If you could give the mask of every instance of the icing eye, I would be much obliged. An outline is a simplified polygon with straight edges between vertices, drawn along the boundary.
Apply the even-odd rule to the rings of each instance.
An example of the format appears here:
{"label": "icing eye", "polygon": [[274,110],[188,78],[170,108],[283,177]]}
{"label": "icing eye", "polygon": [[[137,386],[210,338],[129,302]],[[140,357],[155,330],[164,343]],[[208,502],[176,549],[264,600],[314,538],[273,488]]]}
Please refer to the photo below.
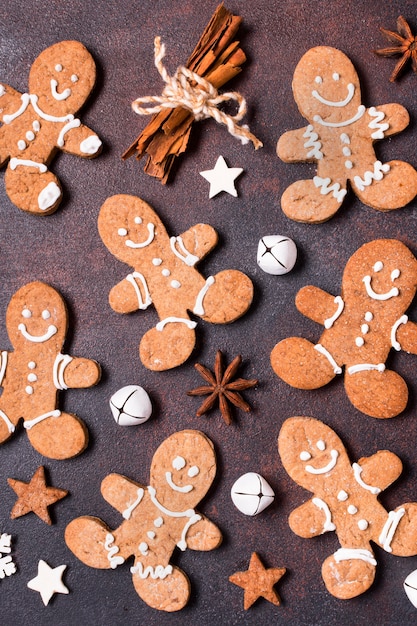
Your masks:
{"label": "icing eye", "polygon": [[307,451],[302,451],[300,454],[300,460],[305,461],[307,461],[311,459],[311,454]]}
{"label": "icing eye", "polygon": [[29,310],[30,309],[24,308],[22,312],[22,316],[27,319],[31,317],[32,315],[31,311]]}
{"label": "icing eye", "polygon": [[42,318],[45,320],[49,319],[51,317],[51,313],[47,310],[44,310],[42,313]]}
{"label": "icing eye", "polygon": [[141,224],[143,220],[142,219],[142,218],[138,216],[134,218],[134,223],[137,224]]}
{"label": "icing eye", "polygon": [[377,261],[373,267],[374,272],[380,272],[382,270],[384,266],[382,261]]}
{"label": "icing eye", "polygon": [[118,231],[118,235],[122,236],[122,237],[126,236],[128,232],[127,229],[123,228],[119,228]]}
{"label": "icing eye", "polygon": [[78,76],[75,74],[73,74],[70,79],[71,81],[71,82],[75,83],[78,82]]}
{"label": "icing eye", "polygon": [[186,462],[184,458],[180,456],[178,456],[173,460],[172,464],[173,468],[177,470],[180,470],[184,468],[186,464]]}
{"label": "icing eye", "polygon": [[197,466],[191,466],[187,473],[189,477],[194,477],[198,475],[200,470],[199,469]]}
{"label": "icing eye", "polygon": [[319,440],[318,442],[317,440],[316,446],[320,451],[324,451],[326,449],[326,445],[324,441],[323,440]]}
{"label": "icing eye", "polygon": [[321,76],[316,76],[315,78],[315,82],[316,84],[320,84],[324,81],[323,80]]}
{"label": "icing eye", "polygon": [[55,69],[57,72],[61,72],[63,68],[61,64],[56,64]]}
{"label": "icing eye", "polygon": [[400,270],[398,269],[394,269],[391,274],[391,280],[395,280],[395,279],[399,278],[400,274]]}
{"label": "icing eye", "polygon": [[340,79],[340,75],[336,72],[334,72],[332,78],[333,76],[333,80],[338,81]]}

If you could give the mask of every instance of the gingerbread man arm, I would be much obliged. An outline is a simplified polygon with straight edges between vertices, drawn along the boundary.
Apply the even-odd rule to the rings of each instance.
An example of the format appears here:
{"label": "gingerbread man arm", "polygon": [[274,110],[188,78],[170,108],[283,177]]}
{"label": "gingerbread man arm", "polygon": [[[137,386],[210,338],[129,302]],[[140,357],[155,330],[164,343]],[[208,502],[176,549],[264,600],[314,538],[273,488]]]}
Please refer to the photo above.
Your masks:
{"label": "gingerbread man arm", "polygon": [[201,518],[198,522],[190,526],[186,536],[187,547],[193,550],[208,551],[216,548],[222,543],[222,534],[216,525],[203,515],[199,514]]}
{"label": "gingerbread man arm", "polygon": [[[63,145],[57,145],[61,150],[67,153],[86,158],[92,158],[98,155],[101,150],[102,145],[101,141],[94,131],[83,124],[80,123],[76,127],[75,125],[65,132],[63,140],[64,141]],[[73,122],[78,124],[78,118]]]}
{"label": "gingerbread man arm", "polygon": [[145,278],[138,272],[133,272],[113,287],[110,292],[109,297],[109,302],[112,309],[118,313],[129,313],[139,310],[146,309],[152,302]]}
{"label": "gingerbread man arm", "polygon": [[66,388],[87,388],[95,385],[99,382],[101,375],[101,369],[99,364],[93,360],[85,358],[73,357],[65,367],[63,374],[63,380]]}
{"label": "gingerbread man arm", "polygon": [[327,326],[325,321],[333,319],[343,306],[341,297],[335,297],[321,289],[317,287],[308,285],[304,287],[297,293],[295,301],[297,309],[305,316],[322,325]]}
{"label": "gingerbread man arm", "polygon": [[217,233],[213,227],[207,224],[198,223],[177,237],[171,237],[171,246],[174,252],[183,259],[187,265],[193,265],[203,258],[217,245],[218,239]]}
{"label": "gingerbread man arm", "polygon": [[309,538],[321,535],[327,530],[326,525],[327,516],[324,510],[316,504],[314,503],[315,497],[292,511],[289,517],[289,524],[292,531],[297,535],[304,538]]}
{"label": "gingerbread man arm", "polygon": [[119,474],[113,473],[105,477],[101,484],[101,493],[103,497],[110,505],[121,513],[127,515],[127,511],[140,499],[143,497],[146,488],[135,482]]}
{"label": "gingerbread man arm", "polygon": [[401,323],[398,327],[396,331],[396,337],[393,337],[395,344],[394,342],[394,347],[405,351],[412,354],[417,354],[417,324],[409,321],[405,321],[405,323]]}
{"label": "gingerbread man arm", "polygon": [[277,143],[277,156],[283,161],[288,163],[295,162],[313,162],[317,160],[318,156],[319,144],[314,142],[316,133],[312,130],[309,132],[310,127],[304,127],[302,128],[285,132],[279,139]]}
{"label": "gingerbread man arm", "polygon": [[395,103],[391,103],[374,107],[375,111],[384,113],[384,117],[381,121],[381,125],[388,124],[388,129],[384,130],[383,134],[380,138],[392,135],[400,132],[408,126],[410,120],[408,112],[402,105]]}
{"label": "gingerbread man arm", "polygon": [[402,461],[393,453],[386,450],[380,450],[372,456],[360,459],[357,463],[352,466],[355,473],[356,480],[365,488],[370,491],[378,489],[383,491],[397,479],[402,472]]}

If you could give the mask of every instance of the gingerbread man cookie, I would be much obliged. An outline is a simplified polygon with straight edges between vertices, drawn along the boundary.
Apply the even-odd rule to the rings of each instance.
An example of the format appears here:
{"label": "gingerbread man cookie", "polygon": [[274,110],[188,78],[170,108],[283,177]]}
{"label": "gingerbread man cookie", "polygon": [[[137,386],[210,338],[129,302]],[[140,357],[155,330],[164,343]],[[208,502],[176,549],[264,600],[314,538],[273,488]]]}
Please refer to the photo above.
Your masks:
{"label": "gingerbread man cookie", "polygon": [[159,316],[159,323],[145,334],[140,343],[140,357],[146,368],[158,371],[166,370],[182,364],[190,355],[194,347],[196,322],[190,319],[188,311],[212,323],[229,323],[243,315],[251,304],[253,293],[252,283],[246,275],[236,270],[225,270],[206,279],[193,267],[217,244],[217,233],[210,225],[197,224],[181,235],[169,237],[161,220],[149,205],[139,198],[127,195],[116,195],[107,199],[101,208],[98,220],[99,233],[105,245],[115,257],[133,267],[133,272],[111,290],[109,299],[111,307],[118,313],[127,313],[146,308],[153,302]]}
{"label": "gingerbread man cookie", "polygon": [[57,208],[62,198],[62,191],[58,178],[47,168],[54,154],[58,149],[81,157],[92,158],[100,152],[101,142],[97,135],[74,116],[87,99],[95,83],[96,71],[94,60],[85,47],[78,41],[63,41],[53,45],[42,52],[33,63],[29,76],[29,93],[22,94],[5,84],[0,84],[0,120],[3,124],[0,130],[0,166],[8,162],[5,178],[6,192],[13,203],[22,210],[41,215],[53,213]]}
{"label": "gingerbread man cookie", "polygon": [[57,402],[58,391],[70,388],[86,388],[96,384],[100,378],[100,367],[95,361],[84,358],[76,358],[61,353],[68,325],[68,316],[64,300],[58,292],[50,286],[41,282],[33,282],[22,287],[12,297],[6,313],[6,327],[14,350],[0,352],[0,384],[3,389],[0,399],[0,444],[10,438],[21,418],[32,446],[42,455],[58,460],[73,457],[84,450],[88,441],[88,432],[83,422],[76,416],[59,410]]}
{"label": "gingerbread man cookie", "polygon": [[398,104],[388,104],[367,108],[361,102],[359,78],[353,65],[346,55],[334,48],[321,46],[310,49],[301,59],[295,70],[292,84],[294,97],[300,112],[308,121],[308,125],[300,129],[288,131],[281,136],[277,145],[277,154],[284,162],[317,162],[317,175],[311,180],[297,181],[285,190],[281,200],[282,209],[289,218],[301,222],[318,223],[326,221],[338,211],[347,192],[347,181],[363,203],[381,211],[396,209],[405,206],[417,195],[417,173],[410,164],[396,160],[384,164],[376,158],[373,146],[375,141],[402,131],[409,124],[409,115],[405,108]]}
{"label": "gingerbread man cookie", "polygon": [[291,417],[284,422],[278,438],[278,449],[285,470],[296,483],[313,493],[314,497],[291,512],[289,519],[289,524],[293,532],[301,537],[310,538],[334,530],[342,547],[324,561],[322,568],[322,577],[329,592],[339,599],[350,599],[366,591],[373,583],[377,561],[369,543],[372,541],[389,553],[399,556],[412,556],[417,554],[417,503],[407,503],[389,512],[378,502],[377,496],[400,476],[403,464],[394,453],[384,450],[351,464],[342,442],[333,430],[318,420],[306,417]]}
{"label": "gingerbread man cookie", "polygon": [[180,610],[187,603],[190,593],[190,584],[188,578],[182,570],[170,564],[170,558],[176,546],[183,551],[188,547],[193,550],[212,550],[220,545],[222,537],[218,528],[194,508],[206,494],[215,477],[216,467],[215,453],[211,442],[201,431],[185,430],[173,434],[161,444],[154,455],[151,466],[149,487],[143,486],[118,474],[111,474],[104,479],[101,486],[101,493],[106,500],[123,515],[124,520],[118,528],[113,531],[100,519],[88,516],[75,519],[66,527],[65,540],[69,548],[82,562],[91,567],[103,569],[114,569],[131,556],[135,557],[131,569],[133,584],[138,595],[151,607],[170,612]]}
{"label": "gingerbread man cookie", "polygon": [[299,291],[296,297],[296,306],[303,315],[323,325],[325,329],[318,342],[314,345],[304,338],[294,337],[282,340],[271,351],[271,364],[276,374],[291,386],[301,389],[314,389],[324,386],[345,369],[344,383],[347,394],[353,405],[365,414],[378,418],[389,418],[397,415],[405,409],[408,398],[407,385],[400,375],[386,368],[385,363],[391,348],[417,354],[417,325],[409,320],[405,313],[415,296],[417,285],[417,261],[411,252],[404,244],[397,240],[381,239],[364,244],[349,260],[343,275],[341,295],[334,297],[316,286],[306,286]]}

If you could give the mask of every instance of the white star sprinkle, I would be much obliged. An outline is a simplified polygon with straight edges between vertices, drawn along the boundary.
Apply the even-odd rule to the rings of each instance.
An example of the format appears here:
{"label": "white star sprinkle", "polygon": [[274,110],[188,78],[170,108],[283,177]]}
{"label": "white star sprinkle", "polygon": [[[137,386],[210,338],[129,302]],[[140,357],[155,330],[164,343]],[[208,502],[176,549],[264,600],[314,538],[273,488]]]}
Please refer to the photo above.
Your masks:
{"label": "white star sprinkle", "polygon": [[68,594],[69,592],[68,588],[63,584],[61,579],[64,571],[67,566],[65,565],[61,565],[55,568],[51,568],[45,561],[39,559],[38,568],[38,575],[27,583],[28,588],[39,592],[45,606],[47,605],[54,594],[57,593]]}
{"label": "white star sprinkle", "polygon": [[224,191],[235,197],[238,196],[234,183],[237,177],[243,172],[243,168],[229,168],[223,156],[219,156],[215,166],[212,170],[208,170],[200,172],[200,175],[204,177],[210,184],[209,198],[213,197],[219,193]]}

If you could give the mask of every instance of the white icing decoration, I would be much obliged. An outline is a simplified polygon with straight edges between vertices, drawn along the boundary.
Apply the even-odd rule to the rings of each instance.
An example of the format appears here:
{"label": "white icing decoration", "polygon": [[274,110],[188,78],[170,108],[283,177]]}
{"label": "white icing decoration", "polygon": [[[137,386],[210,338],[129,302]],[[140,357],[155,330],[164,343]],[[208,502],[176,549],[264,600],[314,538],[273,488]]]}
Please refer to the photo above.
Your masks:
{"label": "white icing decoration", "polygon": [[353,515],[357,513],[358,511],[357,507],[354,505],[349,505],[347,510],[350,515]]}
{"label": "white icing decoration", "polygon": [[310,473],[316,475],[325,474],[331,471],[336,465],[339,454],[338,450],[332,449],[330,453],[331,458],[327,465],[320,468],[316,468],[310,465],[305,465],[305,470]]}
{"label": "white icing decoration", "polygon": [[51,316],[50,312],[46,309],[42,312],[42,315],[41,313],[43,319],[46,320],[50,318]]}
{"label": "white icing decoration", "polygon": [[29,430],[34,426],[40,422],[51,417],[56,418],[60,417],[61,415],[61,411],[57,409],[54,410],[49,412],[48,412],[37,417],[31,420],[25,420],[23,424],[24,428],[27,430]]}
{"label": "white icing decoration", "polygon": [[169,269],[163,269],[162,272],[161,272],[164,277],[167,277],[171,275],[171,273]]}
{"label": "white icing decoration", "polygon": [[362,324],[361,326],[361,330],[362,334],[366,335],[369,332],[370,328],[368,324]]}
{"label": "white icing decoration", "polygon": [[26,149],[27,146],[25,141],[21,139],[21,140],[18,141],[17,144],[18,149],[22,151]]}
{"label": "white icing decoration", "polygon": [[356,559],[365,561],[374,566],[376,566],[377,562],[374,557],[373,553],[365,549],[355,548],[341,548],[333,554],[333,556],[337,564],[338,563],[345,560],[354,560]]}
{"label": "white icing decoration", "polygon": [[130,248],[135,249],[143,248],[146,247],[151,244],[154,238],[155,231],[154,233],[154,231],[155,227],[153,223],[149,222],[147,226],[147,228],[149,232],[147,239],[143,242],[136,243],[129,239],[125,241],[125,245]]}
{"label": "white icing decoration", "polygon": [[180,281],[176,280],[172,280],[170,284],[172,288],[177,289],[181,287],[181,285]]}
{"label": "white icing decoration", "polygon": [[323,532],[327,532],[335,530],[336,528],[335,524],[332,522],[330,510],[326,502],[321,499],[315,496],[312,500],[313,504],[323,511],[325,515],[325,521],[323,527]]}
{"label": "white icing decoration", "polygon": [[396,334],[398,329],[400,325],[405,324],[408,322],[408,316],[404,314],[395,322],[391,329],[390,337],[392,346],[396,351],[400,351],[401,350],[401,346],[396,337]]}
{"label": "white icing decoration", "polygon": [[343,146],[342,152],[344,156],[351,156],[351,151],[349,147],[345,146],[344,148]]}
{"label": "white icing decoration", "polygon": [[363,364],[359,364],[352,366],[348,367],[348,372],[350,375],[364,371],[367,371],[376,370],[382,373],[384,370],[385,372],[385,367],[386,367],[384,363],[375,364],[365,363],[361,363]]}
{"label": "white icing decoration", "polygon": [[[145,310],[152,302],[149,290],[145,278],[141,273],[135,271],[128,275],[126,279],[133,287],[136,293],[140,310]],[[137,282],[137,278],[139,280],[142,286],[145,295],[145,299],[142,299],[140,288]]]}
{"label": "white icing decoration", "polygon": [[373,168],[373,171],[369,170],[364,172],[363,179],[358,174],[353,179],[356,186],[360,191],[364,191],[366,187],[371,185],[374,180],[378,181],[382,180],[384,174],[390,170],[390,166],[388,163],[382,164],[381,161],[375,161]]}
{"label": "white icing decoration", "polygon": [[126,228],[119,228],[118,231],[117,230],[119,236],[123,237],[127,235],[128,233],[128,232]]}
{"label": "white icing decoration", "polygon": [[[183,240],[181,236],[171,236],[170,239],[170,245],[173,253],[187,265],[189,266],[193,266],[199,261],[199,257],[190,253],[185,247]],[[176,246],[177,244],[179,248],[179,251]]]}
{"label": "white icing decoration", "polygon": [[184,493],[188,493],[194,489],[193,485],[186,485],[182,486],[182,487],[177,485],[173,482],[172,473],[168,470],[165,474],[165,476],[166,480],[171,489],[177,492]]}
{"label": "white icing decoration", "polygon": [[61,390],[65,390],[69,387],[65,384],[64,377],[64,373],[67,366],[73,359],[71,356],[58,353],[55,360],[53,367],[53,381],[56,389]]}
{"label": "white icing decoration", "polygon": [[[162,259],[160,258],[156,258],[152,259],[152,262],[154,266],[158,266],[162,264]],[[127,230],[126,233],[127,235]]]}
{"label": "white icing decoration", "polygon": [[6,92],[5,87],[2,85],[0,85],[0,97],[4,95]]}
{"label": "white icing decoration", "polygon": [[161,565],[157,565],[155,568],[150,565],[144,569],[142,564],[140,561],[129,569],[132,574],[138,574],[140,578],[145,579],[150,576],[153,580],[159,579],[163,580],[168,576],[172,574],[173,568],[170,564],[165,567]]}
{"label": "white icing decoration", "polygon": [[105,540],[104,547],[108,553],[107,557],[110,563],[111,568],[114,569],[119,565],[123,564],[125,560],[122,556],[114,556],[120,551],[118,545],[112,545],[114,542],[114,537],[111,533],[107,533]]}
{"label": "white icing decoration", "polygon": [[35,369],[36,367],[36,363],[34,361],[30,361],[28,364],[28,368],[31,369]]}
{"label": "white icing decoration", "polygon": [[182,318],[171,316],[173,317],[164,318],[166,319],[162,320],[156,324],[156,329],[161,332],[164,328],[166,324],[171,323],[183,323],[187,325],[189,329],[194,329],[197,325],[197,323],[188,319],[184,318]]}
{"label": "white icing decoration", "polygon": [[148,553],[149,547],[147,543],[145,542],[141,542],[138,547],[138,548],[142,555],[146,556]]}
{"label": "white icing decoration", "polygon": [[40,336],[35,336],[30,334],[27,330],[25,324],[22,323],[18,325],[18,329],[26,340],[36,343],[42,343],[50,339],[52,336],[56,334],[58,329],[55,325],[49,325],[47,332]]}
{"label": "white icing decoration", "polygon": [[29,385],[27,387],[26,385],[25,391],[28,395],[32,395],[34,391],[33,387]]}
{"label": "white icing decoration", "polygon": [[32,382],[32,383],[37,381],[38,379],[37,375],[33,373],[29,373],[27,377],[28,382]]}
{"label": "white icing decoration", "polygon": [[75,83],[78,82],[79,79],[77,75],[76,74],[72,74],[70,78],[71,82]]}
{"label": "white icing decoration", "polygon": [[144,494],[144,489],[142,488],[138,488],[137,491],[137,498],[123,511],[122,515],[124,519],[130,519],[133,512],[135,508],[139,505],[143,498]]}
{"label": "white icing decoration", "polygon": [[82,153],[92,155],[98,151],[102,144],[101,140],[99,138],[95,133],[83,140],[80,144],[80,149]]}
{"label": "white icing decoration", "polygon": [[367,529],[369,525],[368,521],[365,519],[361,519],[358,521],[358,525],[359,529],[363,531]]}
{"label": "white icing decoration", "polygon": [[325,98],[319,94],[317,90],[312,90],[312,96],[324,105],[332,107],[343,107],[347,105],[351,101],[353,97],[355,92],[355,88],[354,84],[350,83],[347,86],[348,93],[346,97],[342,100],[338,101],[332,101]]}
{"label": "white icing decoration", "polygon": [[154,525],[156,528],[160,528],[163,524],[163,518],[161,517],[159,517],[154,520]]}
{"label": "white icing decoration", "polygon": [[31,318],[32,316],[32,314],[30,310],[26,308],[22,310],[22,316],[27,319]]}
{"label": "white icing decoration", "polygon": [[320,344],[316,344],[314,347],[317,351],[323,355],[329,362],[332,367],[335,374],[340,374],[342,373],[342,369],[336,362],[332,356],[326,348]]}
{"label": "white icing decoration", "polygon": [[204,316],[205,312],[203,305],[204,298],[210,286],[214,284],[215,280],[214,276],[209,276],[206,280],[204,285],[198,294],[196,300],[195,305],[193,309],[193,313],[197,315]]}
{"label": "white icing decoration", "polygon": [[3,116],[3,121],[5,124],[9,124],[15,119],[24,113],[29,104],[29,103],[31,99],[29,95],[30,94],[22,94],[21,99],[22,103],[20,107],[15,113]]}
{"label": "white icing decoration", "polygon": [[400,274],[401,273],[399,269],[394,269],[391,274],[391,280],[395,280],[395,279],[399,278]]}
{"label": "white icing decoration", "polygon": [[38,168],[41,173],[45,173],[47,171],[47,167],[45,164],[34,162],[36,161],[25,159],[21,159],[14,157],[9,160],[9,166],[11,170],[15,170],[19,166],[33,167]]}
{"label": "white icing decoration", "polygon": [[78,118],[74,118],[73,114],[70,119],[67,122],[60,131],[57,139],[57,143],[58,147],[63,147],[65,143],[65,139],[64,138],[67,132],[74,128],[78,128],[81,124],[81,122]]}
{"label": "white icing decoration", "polygon": [[346,491],[342,489],[342,491],[341,489],[337,495],[337,499],[340,501],[346,501],[348,498],[349,497]]}
{"label": "white icing decoration", "polygon": [[3,350],[0,354],[0,386],[2,385],[3,379],[6,371],[8,359],[8,352]]}
{"label": "white icing decoration", "polygon": [[303,138],[307,138],[307,141],[303,144],[306,149],[311,149],[307,154],[307,158],[314,158],[318,160],[323,159],[323,154],[321,151],[322,144],[321,143],[318,135],[314,130],[312,125],[308,125],[304,134],[303,133]]}
{"label": "white icing decoration", "polygon": [[57,64],[55,65],[55,69],[57,72],[61,72],[63,68],[61,64]]}
{"label": "white icing decoration", "polygon": [[197,514],[194,514],[187,522],[183,528],[180,540],[176,545],[181,551],[185,551],[187,547],[186,539],[186,535],[190,527],[202,519],[201,515]]}
{"label": "white icing decoration", "polygon": [[324,81],[322,81],[322,77],[320,76],[316,76],[315,78],[315,82],[316,84],[320,84]]}
{"label": "white icing decoration", "polygon": [[391,543],[399,523],[405,512],[405,508],[401,508],[396,511],[391,511],[388,513],[388,517],[379,537],[379,542],[385,551],[392,552]]}
{"label": "white icing decoration", "polygon": [[384,265],[382,261],[378,261],[374,264],[373,269],[374,272],[379,272],[383,270]]}
{"label": "white icing decoration", "polygon": [[368,296],[376,300],[380,301],[384,301],[399,295],[399,289],[396,287],[391,288],[389,291],[382,294],[379,294],[374,291],[371,285],[371,280],[372,280],[371,276],[367,275],[363,279]]}
{"label": "white icing decoration", "polygon": [[[194,509],[188,509],[184,511],[180,511],[178,512],[170,510],[165,507],[157,500],[156,495],[156,490],[153,486],[148,486],[147,488],[151,499],[154,505],[163,513],[171,517],[177,518],[186,517],[191,518],[195,513]],[[154,523],[156,526],[156,519]]]}
{"label": "white icing decoration", "polygon": [[381,491],[381,489],[377,487],[372,486],[365,483],[361,477],[361,472],[362,474],[363,469],[358,463],[354,463],[353,462],[352,467],[354,473],[354,477],[360,486],[369,491],[374,495],[378,495]]}
{"label": "white icing decoration", "polygon": [[345,162],[345,166],[347,169],[351,169],[353,168],[353,164],[351,160],[346,160]]}
{"label": "white icing decoration", "polygon": [[13,433],[15,431],[15,427],[6,414],[0,409],[0,418],[4,421],[9,432],[9,433]]}
{"label": "white icing decoration", "polygon": [[35,137],[35,136],[34,132],[29,130],[30,131],[27,131],[25,136],[28,141],[33,141]]}
{"label": "white icing decoration", "polygon": [[134,219],[134,223],[137,224],[142,224],[143,221],[141,217],[140,216],[136,216]]}
{"label": "white icing decoration", "polygon": [[320,115],[315,115],[313,119],[316,122],[324,126],[329,127],[337,128],[347,126],[355,122],[360,119],[363,115],[366,109],[364,105],[360,105],[356,114],[351,118],[347,120],[340,122],[328,122],[323,120]]}
{"label": "white icing decoration", "polygon": [[302,451],[299,456],[301,461],[307,461],[311,459],[311,454],[307,451]]}
{"label": "white icing decoration", "polygon": [[366,322],[371,322],[373,319],[373,314],[369,311],[367,312],[366,312],[364,317]]}
{"label": "white icing decoration", "polygon": [[336,72],[332,75],[333,80],[338,81],[340,79],[340,75]]}
{"label": "white icing decoration", "polygon": [[55,79],[51,79],[50,83],[51,91],[53,98],[59,101],[65,100],[70,96],[72,92],[70,88],[66,88],[60,93],[57,91],[58,83]]}
{"label": "white icing decoration", "polygon": [[187,474],[191,478],[196,476],[199,474],[200,470],[198,466],[191,466],[188,471]]}
{"label": "white icing decoration", "polygon": [[316,188],[320,188],[320,195],[326,195],[330,193],[335,198],[340,204],[347,192],[347,189],[342,189],[340,183],[335,183],[332,185],[330,185],[331,181],[330,177],[323,178],[317,175],[313,177],[313,182]]}
{"label": "white icing decoration", "polygon": [[363,338],[362,337],[358,337],[355,339],[355,343],[357,347],[362,347],[364,344],[365,343]]}
{"label": "white icing decoration", "polygon": [[38,120],[34,120],[32,124],[32,127],[35,132],[39,132],[40,128],[40,124]]}
{"label": "white icing decoration", "polygon": [[374,107],[370,107],[368,111],[369,115],[375,118],[369,122],[368,127],[375,131],[371,134],[371,138],[376,139],[384,139],[384,131],[388,130],[390,124],[386,123],[381,123],[385,116],[385,114],[383,111],[379,111]]}
{"label": "white icing decoration", "polygon": [[157,534],[153,531],[147,531],[147,534],[148,538],[152,540],[155,539],[156,535]]}
{"label": "white icing decoration", "polygon": [[335,313],[324,321],[324,327],[327,329],[331,328],[336,320],[337,320],[343,311],[344,307],[344,302],[341,296],[336,296],[334,299],[334,303],[337,304],[337,309]]}
{"label": "white icing decoration", "polygon": [[55,204],[61,195],[61,190],[59,186],[52,180],[38,195],[38,203],[39,209],[43,211],[48,209]]}
{"label": "white icing decoration", "polygon": [[348,145],[350,144],[350,140],[349,136],[345,133],[341,133],[340,138],[341,142]]}
{"label": "white icing decoration", "polygon": [[316,446],[320,451],[324,451],[326,449],[326,445],[324,441],[323,440],[319,440],[318,442],[317,440]]}
{"label": "white icing decoration", "polygon": [[186,464],[186,462],[184,458],[180,456],[178,456],[173,460],[172,464],[173,468],[177,470],[178,471],[184,468]]}
{"label": "white icing decoration", "polygon": [[41,110],[38,104],[38,96],[34,94],[30,94],[32,95],[28,95],[28,101],[30,101],[34,109],[39,116],[43,119],[47,121],[56,122],[66,122],[70,121],[74,119],[74,114],[69,114],[60,117],[51,115],[46,113]]}

